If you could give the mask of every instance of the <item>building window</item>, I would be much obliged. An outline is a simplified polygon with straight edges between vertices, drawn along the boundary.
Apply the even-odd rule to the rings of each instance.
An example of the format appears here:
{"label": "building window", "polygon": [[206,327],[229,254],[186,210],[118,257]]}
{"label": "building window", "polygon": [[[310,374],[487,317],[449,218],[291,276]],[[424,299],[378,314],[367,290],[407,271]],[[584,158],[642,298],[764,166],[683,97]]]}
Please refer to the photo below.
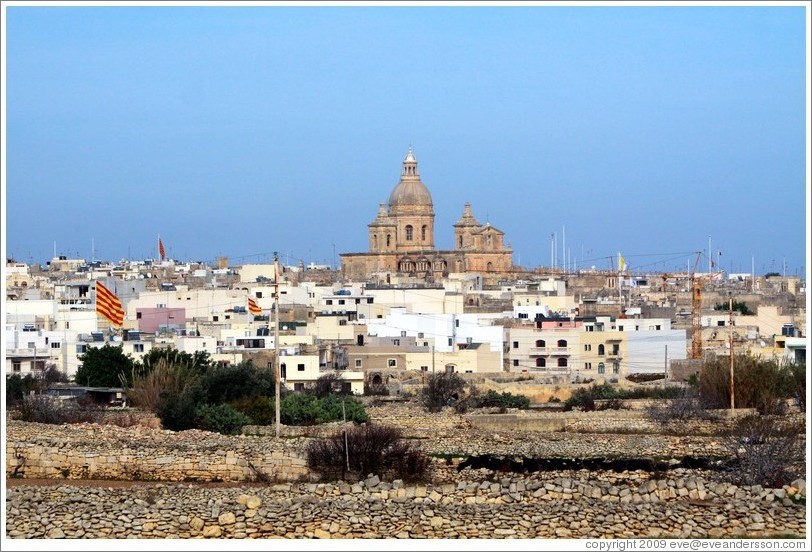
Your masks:
{"label": "building window", "polygon": [[280,366],[280,375],[282,379],[286,379],[286,363],[281,363]]}
{"label": "building window", "polygon": [[614,362],[613,365],[613,373],[615,374],[619,374],[619,368],[620,370],[619,364],[618,362]]}
{"label": "building window", "polygon": [[536,347],[541,348],[547,347],[546,346],[545,341],[543,340],[536,340]]}
{"label": "building window", "polygon": [[546,359],[540,357],[536,359],[536,367],[546,367]]}
{"label": "building window", "polygon": [[327,299],[326,302],[327,305],[331,305],[333,304],[333,300],[331,299]]}
{"label": "building window", "polygon": [[294,391],[297,392],[303,392],[304,390],[304,383],[294,383]]}
{"label": "building window", "polygon": [[568,365],[568,361],[566,357],[565,357],[558,358],[558,362],[557,360],[558,367],[567,367]]}
{"label": "building window", "polygon": [[428,366],[421,366],[420,368],[422,372],[427,372],[428,370]]}
{"label": "building window", "polygon": [[77,344],[76,347],[76,354],[82,354],[86,353],[87,349],[87,345],[81,344]]}
{"label": "building window", "polygon": [[388,359],[387,363],[388,367],[393,368],[397,366],[397,360],[395,359]]}
{"label": "building window", "polygon": [[600,356],[604,356],[605,352],[605,347],[603,344],[599,344],[598,349],[598,355]]}
{"label": "building window", "polygon": [[133,351],[136,353],[143,353],[144,351],[144,344],[140,343],[137,343],[133,345]]}
{"label": "building window", "polygon": [[623,331],[624,330],[624,326],[619,326],[618,329],[619,331]]}
{"label": "building window", "polygon": [[557,345],[559,347],[567,347],[567,341],[563,339],[559,339],[561,340],[558,340]]}
{"label": "building window", "polygon": [[362,359],[355,359],[355,367],[357,368],[361,368],[362,366]]}
{"label": "building window", "polygon": [[21,362],[17,360],[13,361],[12,362],[12,372],[17,373],[21,372]]}
{"label": "building window", "polygon": [[393,346],[399,346],[400,344],[400,339],[393,339]]}
{"label": "building window", "polygon": [[591,349],[591,344],[585,344],[584,346],[584,350],[585,352],[589,352],[593,349]]}
{"label": "building window", "polygon": [[584,369],[587,370],[591,370],[591,362],[588,362],[584,363]]}
{"label": "building window", "polygon": [[519,342],[517,341],[513,341],[513,347],[514,349],[518,349],[519,347]]}
{"label": "building window", "polygon": [[604,374],[605,372],[605,366],[603,362],[599,362],[601,363],[598,363],[598,367],[597,370],[598,374]]}
{"label": "building window", "polygon": [[413,228],[410,224],[405,227],[406,236],[406,240],[408,241],[412,241],[413,239]]}
{"label": "building window", "polygon": [[305,371],[305,364],[301,363],[300,363],[298,364],[297,365],[297,371],[301,372]]}
{"label": "building window", "polygon": [[53,349],[57,349],[61,348],[61,343],[59,342],[52,342],[51,344],[51,348]]}
{"label": "building window", "polygon": [[389,247],[390,247],[391,241],[391,235],[389,234],[387,234],[386,239],[386,246]]}
{"label": "building window", "polygon": [[513,359],[513,365],[514,367],[518,367],[519,365],[519,360],[517,359]]}

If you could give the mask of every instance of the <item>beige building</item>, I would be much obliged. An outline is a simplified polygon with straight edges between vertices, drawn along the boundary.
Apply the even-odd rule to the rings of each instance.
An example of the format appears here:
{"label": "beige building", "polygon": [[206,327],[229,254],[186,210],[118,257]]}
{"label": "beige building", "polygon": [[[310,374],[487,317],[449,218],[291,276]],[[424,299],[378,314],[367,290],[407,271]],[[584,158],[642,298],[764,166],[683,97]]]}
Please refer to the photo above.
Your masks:
{"label": "beige building", "polygon": [[401,178],[391,193],[387,204],[380,204],[376,218],[369,225],[369,253],[341,253],[341,268],[344,279],[367,280],[374,274],[404,275],[427,281],[438,281],[450,273],[482,272],[484,278],[494,282],[512,269],[512,251],[504,242],[504,233],[488,223],[480,224],[474,216],[470,204],[466,203],[461,217],[454,227],[454,250],[436,250],[434,236],[434,212],[431,194],[420,178],[416,159],[411,149],[404,160]]}

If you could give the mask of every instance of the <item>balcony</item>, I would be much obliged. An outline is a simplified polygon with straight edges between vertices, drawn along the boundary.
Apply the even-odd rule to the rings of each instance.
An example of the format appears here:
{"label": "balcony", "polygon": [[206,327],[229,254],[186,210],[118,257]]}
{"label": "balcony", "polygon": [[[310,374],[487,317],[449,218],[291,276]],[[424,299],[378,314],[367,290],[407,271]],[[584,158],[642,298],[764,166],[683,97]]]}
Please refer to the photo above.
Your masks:
{"label": "balcony", "polygon": [[567,356],[571,355],[571,347],[530,347],[530,356]]}
{"label": "balcony", "polygon": [[[51,348],[17,348],[15,349],[6,349],[6,358],[50,358],[51,354]],[[59,352],[61,349],[57,349]]]}

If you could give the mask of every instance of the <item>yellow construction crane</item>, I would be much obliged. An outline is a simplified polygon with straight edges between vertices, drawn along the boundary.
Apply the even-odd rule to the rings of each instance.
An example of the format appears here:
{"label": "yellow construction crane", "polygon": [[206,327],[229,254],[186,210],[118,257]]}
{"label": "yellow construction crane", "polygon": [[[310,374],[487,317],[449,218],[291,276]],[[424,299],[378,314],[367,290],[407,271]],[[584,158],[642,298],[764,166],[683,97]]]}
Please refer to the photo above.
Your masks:
{"label": "yellow construction crane", "polygon": [[691,359],[702,359],[701,311],[702,301],[702,285],[706,279],[711,280],[721,272],[715,272],[697,276],[696,271],[702,252],[698,251],[696,254],[696,259],[690,274],[690,278],[692,294],[692,332]]}

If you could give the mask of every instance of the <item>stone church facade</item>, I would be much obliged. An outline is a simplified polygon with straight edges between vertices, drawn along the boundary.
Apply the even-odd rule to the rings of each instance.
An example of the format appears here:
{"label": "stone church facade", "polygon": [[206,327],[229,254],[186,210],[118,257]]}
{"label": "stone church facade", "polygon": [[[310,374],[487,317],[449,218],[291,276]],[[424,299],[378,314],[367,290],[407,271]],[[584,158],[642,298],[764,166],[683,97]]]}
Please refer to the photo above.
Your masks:
{"label": "stone church facade", "polygon": [[434,236],[434,212],[431,194],[420,178],[417,161],[411,149],[404,160],[400,180],[392,191],[387,204],[380,204],[376,217],[369,225],[369,252],[340,254],[342,277],[354,280],[367,280],[376,274],[397,274],[431,282],[453,273],[480,273],[486,281],[494,281],[512,269],[512,249],[504,243],[504,232],[487,223],[483,225],[476,220],[469,203],[465,204],[461,218],[454,225],[454,250],[436,250]]}

